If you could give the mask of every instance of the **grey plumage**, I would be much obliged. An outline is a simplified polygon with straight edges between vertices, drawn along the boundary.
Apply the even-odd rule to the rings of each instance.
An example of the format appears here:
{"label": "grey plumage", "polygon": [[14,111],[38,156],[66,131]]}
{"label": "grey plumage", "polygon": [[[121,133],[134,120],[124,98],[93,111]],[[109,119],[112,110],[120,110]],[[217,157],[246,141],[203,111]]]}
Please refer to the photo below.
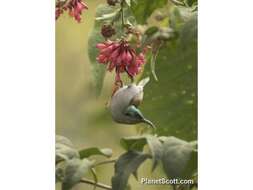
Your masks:
{"label": "grey plumage", "polygon": [[109,106],[113,120],[119,123],[128,124],[133,124],[142,123],[140,122],[146,123],[154,128],[154,126],[152,122],[146,119],[138,108],[143,99],[143,92],[144,86],[148,83],[149,79],[150,78],[145,78],[136,85],[137,84],[129,84],[131,85],[121,87],[120,89],[116,91],[112,98],[110,102],[110,106]]}

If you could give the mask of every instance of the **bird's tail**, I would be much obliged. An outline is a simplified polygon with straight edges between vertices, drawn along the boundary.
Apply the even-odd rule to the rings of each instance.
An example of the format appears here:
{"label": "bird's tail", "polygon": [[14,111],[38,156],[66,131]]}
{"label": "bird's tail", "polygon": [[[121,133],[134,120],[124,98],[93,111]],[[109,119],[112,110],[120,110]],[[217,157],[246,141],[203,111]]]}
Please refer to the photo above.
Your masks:
{"label": "bird's tail", "polygon": [[138,86],[142,86],[143,87],[149,82],[150,78],[148,77],[143,79],[138,83]]}

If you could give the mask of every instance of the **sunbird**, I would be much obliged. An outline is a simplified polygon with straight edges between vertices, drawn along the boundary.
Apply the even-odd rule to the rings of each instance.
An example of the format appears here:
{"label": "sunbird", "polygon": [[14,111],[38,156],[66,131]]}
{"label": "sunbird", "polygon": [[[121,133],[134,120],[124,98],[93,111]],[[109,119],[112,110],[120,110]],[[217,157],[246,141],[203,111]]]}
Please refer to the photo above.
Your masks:
{"label": "sunbird", "polygon": [[130,124],[145,123],[155,129],[155,125],[150,121],[144,117],[140,110],[139,111],[138,107],[141,103],[143,99],[144,90],[144,86],[149,82],[149,78],[144,78],[146,79],[141,80],[137,85],[133,83],[129,85],[126,85],[118,89],[113,95],[110,102],[109,107],[113,120],[118,123],[126,124]]}

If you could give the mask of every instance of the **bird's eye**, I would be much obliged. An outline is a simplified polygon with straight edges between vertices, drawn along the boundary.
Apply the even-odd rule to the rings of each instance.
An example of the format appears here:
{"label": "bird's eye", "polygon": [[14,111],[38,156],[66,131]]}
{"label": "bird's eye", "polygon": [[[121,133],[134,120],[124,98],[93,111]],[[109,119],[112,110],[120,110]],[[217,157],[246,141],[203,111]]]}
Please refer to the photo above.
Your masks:
{"label": "bird's eye", "polygon": [[132,116],[131,113],[127,113],[124,115],[131,116]]}

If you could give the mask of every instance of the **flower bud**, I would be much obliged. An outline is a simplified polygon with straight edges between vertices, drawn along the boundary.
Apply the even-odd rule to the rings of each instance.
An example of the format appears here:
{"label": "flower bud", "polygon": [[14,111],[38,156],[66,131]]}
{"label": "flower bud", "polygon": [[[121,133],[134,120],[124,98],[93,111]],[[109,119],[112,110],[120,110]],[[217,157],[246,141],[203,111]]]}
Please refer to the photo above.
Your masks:
{"label": "flower bud", "polygon": [[105,38],[109,38],[114,35],[116,34],[115,29],[110,25],[103,25],[101,29],[101,33]]}

